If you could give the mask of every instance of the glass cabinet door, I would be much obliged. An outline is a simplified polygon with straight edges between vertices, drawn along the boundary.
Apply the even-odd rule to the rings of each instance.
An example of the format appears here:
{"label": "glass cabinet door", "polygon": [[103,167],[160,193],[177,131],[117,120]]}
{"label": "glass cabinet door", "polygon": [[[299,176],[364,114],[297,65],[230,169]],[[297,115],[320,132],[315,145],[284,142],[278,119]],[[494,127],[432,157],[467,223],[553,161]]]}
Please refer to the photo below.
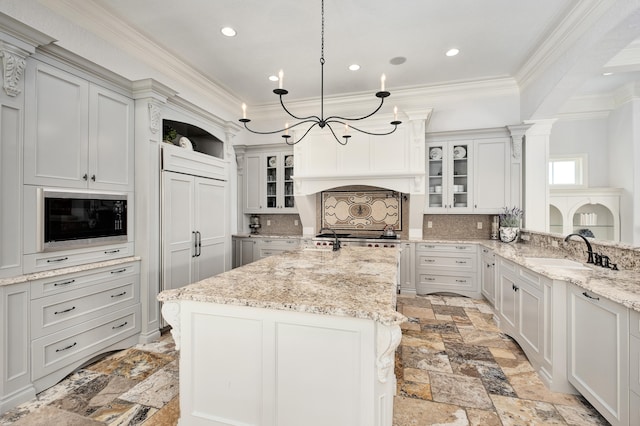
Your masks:
{"label": "glass cabinet door", "polygon": [[451,207],[456,208],[465,208],[470,207],[469,188],[469,144],[453,144],[451,153],[453,168],[451,191],[452,194]]}
{"label": "glass cabinet door", "polygon": [[445,193],[446,189],[446,180],[443,178],[446,171],[445,154],[443,145],[432,145],[428,147],[428,208],[444,208],[446,203]]}
{"label": "glass cabinet door", "polygon": [[267,155],[266,158],[266,208],[277,208],[278,184],[278,174],[277,170],[278,162],[276,155]]}
{"label": "glass cabinet door", "polygon": [[295,206],[294,195],[293,168],[293,155],[285,155],[284,158],[284,208],[292,208]]}

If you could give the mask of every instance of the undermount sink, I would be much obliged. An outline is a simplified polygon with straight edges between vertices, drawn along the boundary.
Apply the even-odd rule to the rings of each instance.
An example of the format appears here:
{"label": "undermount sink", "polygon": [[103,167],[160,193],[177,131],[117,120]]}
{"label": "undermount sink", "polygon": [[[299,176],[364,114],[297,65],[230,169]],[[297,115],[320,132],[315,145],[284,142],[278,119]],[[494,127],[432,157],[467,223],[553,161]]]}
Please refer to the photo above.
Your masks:
{"label": "undermount sink", "polygon": [[579,262],[568,259],[554,258],[530,257],[525,258],[528,263],[534,266],[546,267],[551,268],[573,269],[580,270],[589,270],[590,268]]}

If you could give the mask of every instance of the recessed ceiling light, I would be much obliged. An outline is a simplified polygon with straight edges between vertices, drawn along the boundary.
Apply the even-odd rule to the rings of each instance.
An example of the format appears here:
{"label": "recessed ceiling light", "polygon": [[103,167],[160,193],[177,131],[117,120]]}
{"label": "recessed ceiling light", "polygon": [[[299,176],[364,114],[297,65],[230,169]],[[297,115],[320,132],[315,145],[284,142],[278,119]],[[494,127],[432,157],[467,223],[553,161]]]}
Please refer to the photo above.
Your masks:
{"label": "recessed ceiling light", "polygon": [[278,76],[274,75],[270,75],[272,76],[269,76],[269,80],[273,82],[275,82],[279,80]]}
{"label": "recessed ceiling light", "polygon": [[353,65],[349,65],[348,69],[352,71],[356,71],[360,69],[360,66],[357,64],[351,64]]}
{"label": "recessed ceiling light", "polygon": [[400,56],[392,58],[389,62],[393,65],[400,65],[406,62],[406,57],[405,57]]}
{"label": "recessed ceiling light", "polygon": [[229,27],[225,27],[221,29],[221,33],[226,36],[228,37],[232,37],[236,36],[237,33],[233,28]]}
{"label": "recessed ceiling light", "polygon": [[459,53],[459,49],[453,48],[446,52],[446,56],[453,57],[451,56],[455,56]]}
{"label": "recessed ceiling light", "polygon": [[605,76],[609,76],[613,74],[613,72],[605,72],[601,75]]}

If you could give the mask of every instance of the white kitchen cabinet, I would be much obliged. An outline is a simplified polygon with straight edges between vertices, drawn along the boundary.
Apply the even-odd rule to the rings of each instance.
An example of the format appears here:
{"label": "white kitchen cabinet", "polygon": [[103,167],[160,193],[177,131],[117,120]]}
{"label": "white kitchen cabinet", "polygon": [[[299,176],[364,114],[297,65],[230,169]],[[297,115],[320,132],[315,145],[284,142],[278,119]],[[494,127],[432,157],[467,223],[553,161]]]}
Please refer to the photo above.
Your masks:
{"label": "white kitchen cabinet", "polygon": [[629,357],[629,385],[630,389],[629,400],[629,425],[640,425],[640,312],[633,310],[629,310],[629,317],[630,333],[629,348],[630,352]]}
{"label": "white kitchen cabinet", "polygon": [[256,244],[256,238],[248,237],[232,237],[235,244],[234,253],[234,258],[233,267],[236,268],[247,264],[253,262],[254,247]]}
{"label": "white kitchen cabinet", "polygon": [[598,296],[575,285],[569,285],[567,313],[568,317],[568,380],[612,425],[629,425],[629,312],[627,308],[619,304]]}
{"label": "white kitchen cabinet", "polygon": [[415,250],[414,243],[401,243],[400,246],[399,283],[400,287],[399,289],[401,294],[416,295],[415,274]]}
{"label": "white kitchen cabinet", "polygon": [[416,272],[416,294],[428,294],[440,292],[450,292],[474,298],[481,298],[477,269],[477,246],[472,244],[417,243],[415,256]]}
{"label": "white kitchen cabinet", "polygon": [[499,258],[498,299],[497,307],[501,330],[513,337],[520,345],[533,365],[537,367],[543,365],[545,354],[545,330],[551,332],[550,328],[545,328],[545,312],[551,312],[552,307],[550,298],[545,311],[545,285],[551,288],[551,281],[542,276],[503,258]]}
{"label": "white kitchen cabinet", "polygon": [[267,257],[283,253],[289,251],[300,249],[300,239],[296,238],[288,238],[284,239],[280,238],[258,238],[253,246],[253,261],[255,261]]}
{"label": "white kitchen cabinet", "polygon": [[1,413],[23,402],[35,397],[36,391],[31,382],[31,374],[29,328],[29,308],[30,300],[29,283],[21,283],[12,285],[0,286],[0,361],[0,412]]}
{"label": "white kitchen cabinet", "polygon": [[244,213],[297,213],[295,206],[293,175],[294,171],[293,162],[293,154],[291,150],[281,151],[274,151],[272,146],[271,151],[265,152],[261,150],[255,151],[247,147],[245,162],[244,209]]}
{"label": "white kitchen cabinet", "polygon": [[171,289],[178,288],[225,271],[226,245],[226,232],[225,192],[226,182],[217,180],[168,171],[164,171],[162,183],[163,203],[162,233],[163,239],[163,289]]}
{"label": "white kitchen cabinet", "polygon": [[497,214],[503,211],[503,207],[512,205],[510,190],[511,171],[510,162],[510,138],[496,138],[494,139],[483,139],[475,140],[473,144],[473,213],[480,214]]}
{"label": "white kitchen cabinet", "polygon": [[446,141],[444,142],[433,142],[427,143],[427,203],[425,211],[429,213],[464,213],[472,211],[473,203],[472,191],[473,185],[473,141]]}
{"label": "white kitchen cabinet", "polygon": [[50,65],[35,61],[26,68],[26,82],[29,89],[26,98],[26,116],[24,154],[24,184],[126,191],[134,191],[134,145],[133,100]]}
{"label": "white kitchen cabinet", "polygon": [[481,272],[481,291],[486,300],[494,307],[496,303],[496,268],[495,264],[496,260],[495,255],[492,250],[485,248],[481,248],[481,260],[480,264]]}

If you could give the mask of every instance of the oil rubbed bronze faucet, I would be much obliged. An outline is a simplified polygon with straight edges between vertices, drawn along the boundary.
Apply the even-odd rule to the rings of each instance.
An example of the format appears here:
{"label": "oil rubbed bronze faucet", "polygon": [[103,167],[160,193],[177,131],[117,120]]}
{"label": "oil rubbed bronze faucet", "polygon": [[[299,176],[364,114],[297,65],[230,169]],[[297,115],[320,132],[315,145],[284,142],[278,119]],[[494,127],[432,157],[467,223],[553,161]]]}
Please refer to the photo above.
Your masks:
{"label": "oil rubbed bronze faucet", "polygon": [[587,238],[580,234],[574,233],[567,235],[564,240],[566,242],[571,238],[569,237],[575,236],[579,237],[583,239],[587,246],[588,259],[587,262],[589,264],[593,264],[594,262],[594,253],[591,245]]}
{"label": "oil rubbed bronze faucet", "polygon": [[331,232],[334,234],[334,238],[335,238],[333,246],[332,251],[338,251],[341,247],[341,245],[337,235],[336,231],[330,228],[323,228],[320,230],[320,234],[321,233],[326,230]]}

